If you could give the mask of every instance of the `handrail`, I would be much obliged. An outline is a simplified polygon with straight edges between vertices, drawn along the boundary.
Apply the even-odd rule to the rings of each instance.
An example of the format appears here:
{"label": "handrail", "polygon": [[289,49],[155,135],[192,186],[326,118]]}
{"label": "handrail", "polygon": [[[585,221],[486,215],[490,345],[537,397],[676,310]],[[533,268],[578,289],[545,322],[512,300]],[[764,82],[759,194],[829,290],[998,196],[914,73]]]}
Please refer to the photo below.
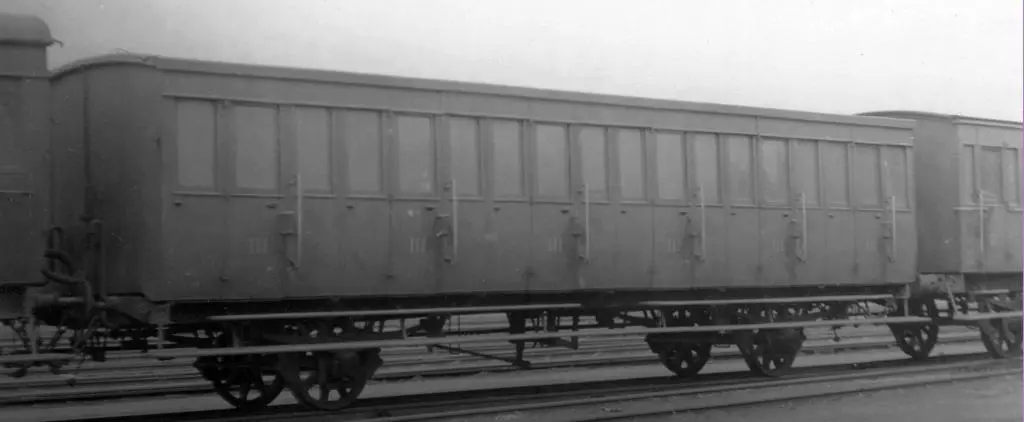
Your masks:
{"label": "handrail", "polygon": [[897,225],[896,202],[896,196],[894,195],[890,197],[890,203],[891,225],[890,229],[891,231],[891,235],[892,251],[889,258],[891,262],[896,262],[897,250]]}
{"label": "handrail", "polygon": [[458,209],[458,202],[457,185],[455,179],[451,179],[452,201],[452,257],[451,262],[453,265],[457,261],[458,255],[459,230]]}
{"label": "handrail", "polygon": [[802,223],[801,232],[801,254],[800,259],[802,262],[806,262],[808,257],[807,246],[807,237],[808,237],[807,220],[806,193],[801,192],[801,213]]}
{"label": "handrail", "polygon": [[705,260],[706,250],[706,210],[703,185],[701,183],[698,187],[698,195],[699,205],[701,212],[700,244],[701,252],[698,258],[701,262]]}
{"label": "handrail", "polygon": [[296,262],[293,264],[296,270],[300,269],[302,264],[303,236],[304,192],[300,173],[295,175],[296,184],[296,193],[297,197],[296,204]]}
{"label": "handrail", "polygon": [[583,256],[584,260],[589,261],[590,257],[590,208],[589,185],[585,183],[583,185],[584,207],[584,254]]}

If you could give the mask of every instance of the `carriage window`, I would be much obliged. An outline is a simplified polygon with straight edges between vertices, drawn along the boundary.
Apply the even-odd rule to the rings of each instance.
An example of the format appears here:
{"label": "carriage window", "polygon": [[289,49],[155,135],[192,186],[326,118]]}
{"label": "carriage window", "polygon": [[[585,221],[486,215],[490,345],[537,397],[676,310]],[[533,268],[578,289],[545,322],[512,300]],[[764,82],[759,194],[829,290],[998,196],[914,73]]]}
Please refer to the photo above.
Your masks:
{"label": "carriage window", "polygon": [[235,170],[236,186],[240,188],[276,190],[278,182],[278,149],[277,110],[269,107],[256,107],[240,106],[234,109],[234,120],[233,129],[235,134],[236,150],[236,166]]}
{"label": "carriage window", "polygon": [[181,186],[187,187],[210,188],[214,187],[215,175],[215,150],[216,128],[215,108],[212,103],[196,101],[183,101],[178,103],[177,118],[177,143],[178,181]]}
{"label": "carriage window", "polygon": [[623,200],[645,200],[644,151],[642,133],[634,130],[623,130],[618,132],[619,177],[621,188],[621,195]]}
{"label": "carriage window", "polygon": [[683,144],[681,135],[668,133],[657,133],[656,138],[656,146],[658,189],[659,198],[670,200],[679,200],[684,198]]}
{"label": "carriage window", "polygon": [[986,204],[995,204],[1001,202],[1002,198],[1002,184],[1000,148],[990,147],[982,147],[979,159],[979,166],[980,186],[984,193]]}
{"label": "carriage window", "polygon": [[847,145],[833,142],[822,142],[819,144],[821,149],[822,173],[822,177],[825,189],[825,198],[829,207],[846,207],[849,205],[848,178],[848,168]]}
{"label": "carriage window", "polygon": [[364,193],[376,193],[381,192],[381,147],[380,116],[377,112],[354,111],[347,111],[342,114],[342,132],[347,151],[347,162],[349,186],[353,192]]}
{"label": "carriage window", "polygon": [[1003,150],[1003,173],[1004,197],[1009,204],[1020,206],[1020,189],[1021,191],[1020,181],[1019,154],[1017,149],[1008,148]]}
{"label": "carriage window", "polygon": [[691,163],[693,167],[695,179],[693,186],[694,189],[701,189],[704,203],[716,204],[720,202],[719,196],[718,179],[718,153],[717,148],[716,135],[708,134],[694,134],[691,138],[693,155]]}
{"label": "carriage window", "polygon": [[480,192],[479,181],[479,166],[477,121],[472,119],[457,118],[450,120],[450,154],[452,177],[455,181],[457,190],[458,195],[479,196]]}
{"label": "carriage window", "polygon": [[583,178],[584,183],[588,186],[589,194],[591,199],[607,199],[608,195],[606,169],[606,140],[604,128],[590,127],[583,127],[579,134],[579,139],[581,155]]}
{"label": "carriage window", "polygon": [[898,208],[907,208],[909,205],[909,177],[907,166],[907,150],[902,147],[887,147],[883,149],[883,167],[886,171],[886,178],[891,187],[891,191],[890,195],[895,196],[895,201]]}
{"label": "carriage window", "polygon": [[879,148],[874,146],[858,145],[855,149],[854,178],[855,185],[856,203],[858,207],[878,207],[881,205],[880,184]]}
{"label": "carriage window", "polygon": [[753,192],[753,176],[751,170],[752,166],[751,143],[750,136],[726,136],[726,142],[728,161],[728,194],[732,204],[743,205],[754,205]]}
{"label": "carriage window", "polygon": [[494,196],[500,198],[516,197],[523,197],[523,180],[520,126],[519,122],[505,121],[494,121],[491,125],[493,139],[494,163]]}
{"label": "carriage window", "polygon": [[331,189],[330,177],[331,173],[330,123],[329,112],[325,109],[299,108],[296,115],[297,119],[298,165],[304,187],[316,190],[327,191]]}
{"label": "carriage window", "polygon": [[763,198],[767,204],[779,205],[789,203],[788,161],[786,140],[763,140],[760,146],[761,176],[761,183]]}
{"label": "carriage window", "polygon": [[569,193],[569,176],[568,147],[565,126],[538,125],[536,129],[536,145],[538,184],[538,196],[545,198],[566,198]]}
{"label": "carriage window", "polygon": [[961,176],[963,183],[961,191],[963,203],[974,203],[976,199],[976,194],[974,160],[974,147],[970,145],[964,145],[960,155],[961,167]]}
{"label": "carriage window", "polygon": [[806,204],[812,206],[818,205],[819,201],[818,182],[819,178],[818,173],[818,164],[817,141],[810,141],[801,140],[794,141],[792,154],[794,174],[792,183],[795,195],[801,194],[805,195]]}
{"label": "carriage window", "polygon": [[430,118],[413,116],[398,116],[397,122],[398,189],[400,193],[409,194],[429,194],[434,192],[434,154],[432,138],[432,126]]}

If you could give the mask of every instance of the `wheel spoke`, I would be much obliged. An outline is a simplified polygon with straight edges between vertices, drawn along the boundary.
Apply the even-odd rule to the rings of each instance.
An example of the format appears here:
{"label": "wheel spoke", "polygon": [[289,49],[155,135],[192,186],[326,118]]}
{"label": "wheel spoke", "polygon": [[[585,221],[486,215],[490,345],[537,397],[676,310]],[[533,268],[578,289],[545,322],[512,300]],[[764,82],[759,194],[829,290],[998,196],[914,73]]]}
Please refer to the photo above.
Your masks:
{"label": "wheel spoke", "polygon": [[239,393],[239,399],[243,401],[247,400],[253,383],[249,380],[245,380],[240,384]]}
{"label": "wheel spoke", "polygon": [[[305,370],[303,375],[299,377],[298,385],[292,386],[292,392],[298,401],[311,408],[319,410],[339,410],[350,406],[362,391],[366,383],[365,377],[356,377],[348,376],[346,372],[357,373],[365,372],[363,367],[345,367],[347,361],[339,361],[337,357],[330,353],[317,353],[311,370]],[[337,399],[331,396],[335,390],[338,394]]]}
{"label": "wheel spoke", "polygon": [[663,365],[680,377],[691,377],[697,374],[704,367],[710,356],[710,345],[681,343],[676,343],[671,348],[658,353]]}

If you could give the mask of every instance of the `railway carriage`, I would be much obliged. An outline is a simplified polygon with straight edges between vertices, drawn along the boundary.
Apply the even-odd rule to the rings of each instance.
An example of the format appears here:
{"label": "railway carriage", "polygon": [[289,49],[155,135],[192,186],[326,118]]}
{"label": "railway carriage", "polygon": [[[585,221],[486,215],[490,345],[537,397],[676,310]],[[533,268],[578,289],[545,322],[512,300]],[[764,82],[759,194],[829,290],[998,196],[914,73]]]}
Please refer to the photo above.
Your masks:
{"label": "railway carriage", "polygon": [[[199,61],[127,54],[90,58],[46,74],[45,48],[52,40],[41,20],[0,15],[0,29],[0,54],[21,53],[26,69],[0,67],[2,87],[20,87],[21,97],[5,96],[0,104],[23,142],[12,144],[27,159],[7,160],[32,177],[12,178],[38,211],[25,221],[8,219],[16,209],[4,202],[0,231],[18,231],[26,255],[45,249],[41,278],[27,274],[35,263],[25,255],[1,268],[0,317],[24,337],[27,354],[0,357],[1,363],[23,367],[58,363],[87,350],[102,359],[105,338],[123,338],[121,343],[146,350],[156,336],[159,358],[195,358],[198,369],[231,405],[250,410],[267,405],[287,386],[303,404],[331,410],[350,405],[381,362],[382,347],[510,341],[521,366],[526,342],[575,348],[578,336],[642,335],[668,368],[683,377],[698,373],[716,344],[737,344],[753,372],[775,376],[789,367],[803,343],[803,327],[886,323],[909,356],[927,357],[942,323],[980,323],[987,341],[1019,348],[1019,300],[1020,252],[1007,234],[975,264],[919,271],[919,255],[935,265],[946,263],[918,245],[937,241],[935,232],[917,233],[922,221],[936,221],[934,183],[922,194],[920,168],[939,174],[930,164],[949,154],[928,136],[927,127],[904,116],[848,116]],[[991,274],[1005,274],[999,291],[992,286],[957,290],[934,288],[938,274]],[[509,325],[496,331],[461,330],[448,324],[454,315],[505,313]],[[38,339],[38,322],[71,331],[71,353]],[[949,299],[960,310],[942,318],[934,299]],[[984,220],[987,245],[992,245],[993,220]],[[966,301],[999,296],[1006,300],[980,300],[978,315]],[[1011,205],[999,224],[1011,224]],[[1019,174],[1001,173],[1019,186]],[[915,152],[924,138],[927,152]]]}
{"label": "railway carriage", "polygon": [[[1020,310],[1022,259],[1021,159],[1022,125],[1017,122],[930,113],[903,111],[865,113],[865,115],[915,119],[915,176],[919,184],[915,192],[918,202],[927,206],[930,212],[918,214],[919,278],[917,295],[946,298],[955,304],[953,312],[965,313],[969,301],[975,301],[981,310]],[[983,343],[996,356],[1020,353],[1021,321],[1005,324],[1000,320],[991,321],[979,320]]]}

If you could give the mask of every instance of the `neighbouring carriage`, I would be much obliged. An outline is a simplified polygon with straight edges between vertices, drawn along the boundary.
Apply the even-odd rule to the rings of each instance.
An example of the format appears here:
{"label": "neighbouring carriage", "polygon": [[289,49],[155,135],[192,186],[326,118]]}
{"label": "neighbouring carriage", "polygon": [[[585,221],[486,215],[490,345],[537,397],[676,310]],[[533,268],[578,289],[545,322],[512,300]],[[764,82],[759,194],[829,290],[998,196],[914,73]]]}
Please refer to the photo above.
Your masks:
{"label": "neighbouring carriage", "polygon": [[[978,324],[993,356],[1020,352],[1020,123],[896,112],[850,116],[619,97],[346,73],[207,62],[128,54],[89,58],[50,72],[45,61],[50,32],[36,17],[0,15],[0,234],[0,318],[24,339],[24,352],[0,357],[0,363],[21,368],[59,364],[85,352],[100,360],[108,338],[145,350],[160,358],[189,358],[230,404],[248,410],[265,406],[286,387],[311,408],[336,409],[350,405],[382,362],[378,351],[394,346],[512,342],[520,366],[526,342],[575,348],[577,337],[641,334],[670,370],[687,377],[700,371],[715,344],[736,344],[752,371],[773,376],[792,366],[807,327],[886,323],[906,354],[927,358],[942,324]],[[461,330],[448,323],[453,315],[505,313],[508,325],[498,330]],[[38,326],[56,328],[44,342]]]}

